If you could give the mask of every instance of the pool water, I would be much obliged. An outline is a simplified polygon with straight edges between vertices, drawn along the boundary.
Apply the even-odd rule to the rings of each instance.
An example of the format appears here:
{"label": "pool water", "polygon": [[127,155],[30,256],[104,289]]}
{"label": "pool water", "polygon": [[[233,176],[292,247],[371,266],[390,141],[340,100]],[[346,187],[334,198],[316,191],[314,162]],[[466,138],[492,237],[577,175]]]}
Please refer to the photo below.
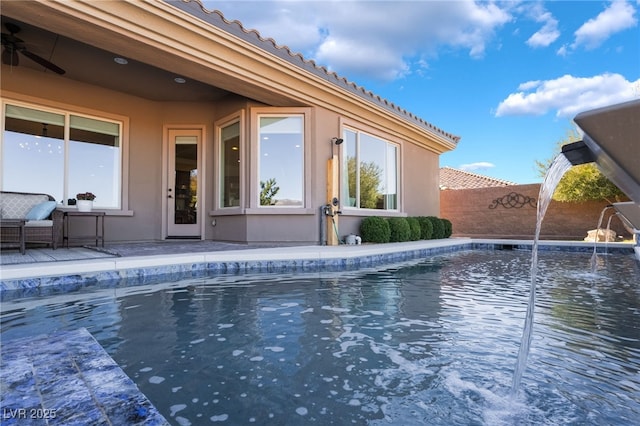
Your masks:
{"label": "pool water", "polygon": [[377,425],[528,424],[625,425],[637,423],[640,416],[640,265],[631,255],[600,256],[597,273],[590,273],[589,254],[541,252],[533,343],[517,396],[511,394],[511,383],[523,327],[530,282],[530,251],[461,251],[375,270],[287,275],[228,275],[142,287],[100,289],[44,298],[15,300],[2,304],[2,340],[85,326],[168,420],[175,425],[225,424],[232,425],[366,424]]}

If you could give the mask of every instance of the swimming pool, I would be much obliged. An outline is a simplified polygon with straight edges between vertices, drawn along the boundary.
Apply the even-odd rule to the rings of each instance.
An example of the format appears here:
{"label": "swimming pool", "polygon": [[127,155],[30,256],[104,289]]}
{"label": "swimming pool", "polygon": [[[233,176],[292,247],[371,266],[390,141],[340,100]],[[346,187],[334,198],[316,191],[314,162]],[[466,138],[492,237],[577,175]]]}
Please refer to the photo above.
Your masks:
{"label": "swimming pool", "polygon": [[102,289],[34,299],[14,300],[2,304],[2,340],[85,326],[168,420],[178,425],[195,424],[352,424],[631,424],[640,416],[640,266],[631,255],[600,256],[597,274],[588,273],[590,254],[541,252],[534,338],[519,394],[512,397],[510,387],[528,299],[530,251],[473,250],[440,255],[374,270],[278,275],[227,275],[139,287]]}

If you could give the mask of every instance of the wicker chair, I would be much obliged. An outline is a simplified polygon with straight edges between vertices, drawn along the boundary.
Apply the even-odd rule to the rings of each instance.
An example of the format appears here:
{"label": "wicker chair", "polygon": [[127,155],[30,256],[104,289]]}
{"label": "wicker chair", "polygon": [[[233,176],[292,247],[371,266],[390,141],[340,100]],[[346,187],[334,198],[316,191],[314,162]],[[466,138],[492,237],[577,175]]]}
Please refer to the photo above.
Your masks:
{"label": "wicker chair", "polygon": [[[63,212],[59,210],[54,209],[50,216],[44,220],[27,221],[25,227],[25,243],[37,243],[50,245],[55,250],[62,239],[63,219]],[[34,205],[47,201],[54,201],[56,199],[47,194],[27,193],[2,191],[0,194],[0,211],[2,219],[23,219]],[[18,242],[19,230],[15,228],[1,228],[0,233],[0,242]]]}

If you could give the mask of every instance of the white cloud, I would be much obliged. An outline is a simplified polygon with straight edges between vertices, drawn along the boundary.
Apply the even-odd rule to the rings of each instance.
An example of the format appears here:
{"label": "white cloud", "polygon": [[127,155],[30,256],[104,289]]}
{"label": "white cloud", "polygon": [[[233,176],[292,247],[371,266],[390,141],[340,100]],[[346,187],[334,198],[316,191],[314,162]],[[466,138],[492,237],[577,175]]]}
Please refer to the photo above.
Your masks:
{"label": "white cloud", "polygon": [[420,70],[426,58],[436,56],[439,49],[464,50],[473,58],[481,58],[500,27],[512,19],[508,9],[509,5],[500,6],[493,2],[465,0],[452,2],[434,1],[272,1],[265,2],[243,1],[204,1],[205,7],[220,9],[227,19],[239,19],[247,28],[257,28],[263,37],[271,37],[278,43],[289,47],[346,76],[356,75],[383,80],[391,80]]}
{"label": "white cloud", "polygon": [[535,81],[531,81],[523,83],[518,86],[518,90],[523,91],[534,89],[540,85],[540,80],[533,80]]}
{"label": "white cloud", "polygon": [[593,49],[598,47],[606,40],[614,34],[637,25],[637,20],[635,16],[636,11],[633,5],[624,0],[614,0],[607,8],[596,17],[587,21],[575,33],[575,40],[572,46],[574,49],[583,45],[586,49]]}
{"label": "white cloud", "polygon": [[491,168],[495,167],[495,164],[488,162],[476,162],[468,164],[463,164],[458,167],[460,170],[467,171],[481,170],[484,169]]}
{"label": "white cloud", "polygon": [[567,56],[567,55],[569,52],[569,47],[565,44],[564,44],[556,51],[557,55],[562,56]]}
{"label": "white cloud", "polygon": [[572,118],[579,112],[639,98],[640,80],[629,81],[620,74],[605,73],[591,77],[576,77],[568,74],[553,80],[524,82],[519,87],[520,91],[511,94],[499,104],[495,114],[497,117],[509,115],[543,115],[552,110],[556,110],[556,116]]}
{"label": "white cloud", "polygon": [[532,11],[534,14],[534,19],[538,22],[544,23],[543,24],[542,28],[531,36],[526,42],[526,44],[533,48],[546,47],[556,41],[560,35],[560,31],[558,29],[558,22],[551,13],[543,9],[540,3],[535,3]]}

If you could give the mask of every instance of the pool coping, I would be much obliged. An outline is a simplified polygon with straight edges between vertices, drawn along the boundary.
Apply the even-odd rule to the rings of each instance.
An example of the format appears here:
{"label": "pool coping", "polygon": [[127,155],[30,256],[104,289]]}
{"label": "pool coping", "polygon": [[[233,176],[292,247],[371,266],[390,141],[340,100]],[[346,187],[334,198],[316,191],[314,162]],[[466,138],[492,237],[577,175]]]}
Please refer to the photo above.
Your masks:
{"label": "pool coping", "polygon": [[[328,246],[307,246],[263,248],[180,254],[104,258],[56,262],[4,265],[0,269],[0,300],[12,298],[73,291],[86,286],[141,285],[168,279],[176,279],[221,274],[234,274],[262,272],[270,273],[287,272],[336,271],[358,269],[467,249],[508,249],[531,250],[533,240],[451,238],[440,240],[426,240],[398,243]],[[554,250],[588,252],[593,251],[593,242],[545,240],[539,242],[539,250]],[[634,253],[640,261],[640,248],[630,243],[597,243],[598,251],[608,250],[612,252]]]}

